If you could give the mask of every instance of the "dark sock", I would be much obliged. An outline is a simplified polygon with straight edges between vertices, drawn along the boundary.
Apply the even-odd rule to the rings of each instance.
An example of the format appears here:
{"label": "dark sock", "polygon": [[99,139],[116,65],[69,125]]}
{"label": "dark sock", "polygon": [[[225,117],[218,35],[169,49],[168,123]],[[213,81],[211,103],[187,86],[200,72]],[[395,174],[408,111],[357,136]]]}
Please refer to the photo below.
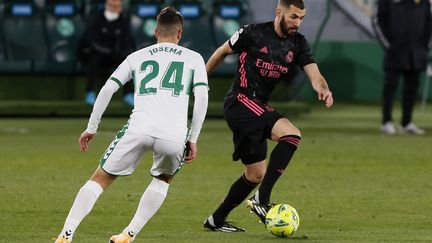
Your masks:
{"label": "dark sock", "polygon": [[231,211],[247,198],[250,193],[259,183],[254,183],[246,179],[244,173],[238,180],[233,183],[227,195],[221,204],[212,215],[214,220],[215,226],[220,226],[224,223],[227,216]]}
{"label": "dark sock", "polygon": [[288,135],[280,138],[278,143],[272,151],[266,173],[260,186],[258,195],[260,204],[269,204],[271,192],[273,187],[278,179],[284,172],[297,148],[298,144],[300,143],[301,137],[294,135]]}

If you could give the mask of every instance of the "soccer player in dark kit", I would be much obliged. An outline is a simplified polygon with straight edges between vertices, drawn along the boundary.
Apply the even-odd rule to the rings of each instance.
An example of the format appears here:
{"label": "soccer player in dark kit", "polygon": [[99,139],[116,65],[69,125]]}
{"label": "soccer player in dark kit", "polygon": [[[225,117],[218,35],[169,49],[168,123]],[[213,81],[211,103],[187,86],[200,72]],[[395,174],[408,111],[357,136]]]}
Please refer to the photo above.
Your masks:
{"label": "soccer player in dark kit", "polygon": [[[227,215],[237,206],[261,183],[259,189],[246,201],[247,205],[260,219],[264,224],[266,212],[271,208],[270,195],[273,187],[278,179],[283,173],[297,148],[301,139],[300,131],[288,119],[283,117],[275,110],[266,104],[270,95],[277,83],[287,78],[290,70],[296,65],[300,66],[305,72],[310,80],[313,88],[318,93],[318,99],[323,101],[328,108],[332,106],[333,102],[332,94],[325,79],[321,74],[310,52],[310,48],[304,36],[297,32],[300,25],[304,18],[306,11],[302,0],[279,0],[275,12],[275,20],[271,22],[243,26],[225,43],[216,50],[206,64],[207,73],[211,73],[224,59],[228,54],[239,53],[239,65],[235,80],[225,99],[224,108],[225,119],[233,133],[234,150],[233,161],[241,160],[244,172],[232,185],[226,197],[217,209],[204,221],[204,227],[213,231],[232,232],[241,232],[246,230],[226,222]],[[277,143],[270,156],[268,167],[266,169],[267,139],[271,139]]]}

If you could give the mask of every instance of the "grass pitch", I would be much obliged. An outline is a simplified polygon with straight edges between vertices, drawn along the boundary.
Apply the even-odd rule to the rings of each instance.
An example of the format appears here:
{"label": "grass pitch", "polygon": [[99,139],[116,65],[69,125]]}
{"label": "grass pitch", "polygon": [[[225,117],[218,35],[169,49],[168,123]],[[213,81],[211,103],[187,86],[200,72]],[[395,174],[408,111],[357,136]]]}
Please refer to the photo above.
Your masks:
{"label": "grass pitch", "polygon": [[[228,234],[203,231],[202,222],[216,207],[225,195],[232,182],[240,176],[242,165],[231,161],[231,134],[223,120],[206,120],[199,142],[199,157],[191,165],[185,166],[174,180],[164,204],[139,235],[135,242],[361,242],[432,242],[432,186],[431,182],[432,160],[432,108],[425,112],[415,111],[415,121],[419,126],[427,129],[427,136],[417,137],[404,135],[384,136],[379,133],[380,115],[378,106],[337,105],[329,110],[315,106],[310,114],[291,119],[302,131],[302,142],[289,167],[276,186],[272,195],[272,201],[288,203],[296,208],[300,216],[300,228],[290,239],[281,239],[271,236],[243,204],[234,210],[228,219],[249,230],[245,233]],[[67,119],[2,119],[0,124],[0,242],[48,242],[59,233],[76,194],[95,169],[99,158],[127,118],[103,119],[99,132],[88,153],[80,153],[77,141],[87,122],[87,118]],[[151,179],[148,173],[152,157],[148,153],[133,176],[120,178],[101,196],[94,209],[82,223],[75,234],[74,242],[92,243],[107,242],[110,236],[119,232],[126,226],[134,213],[142,193]],[[270,149],[275,145],[270,142]]]}

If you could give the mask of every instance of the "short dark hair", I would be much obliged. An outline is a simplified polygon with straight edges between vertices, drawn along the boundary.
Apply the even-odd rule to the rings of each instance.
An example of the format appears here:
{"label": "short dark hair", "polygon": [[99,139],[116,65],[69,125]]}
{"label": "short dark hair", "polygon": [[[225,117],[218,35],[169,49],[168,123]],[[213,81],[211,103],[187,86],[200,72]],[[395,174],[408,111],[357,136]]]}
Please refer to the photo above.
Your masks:
{"label": "short dark hair", "polygon": [[165,7],[165,8],[161,10],[157,17],[157,27],[159,30],[161,35],[166,36],[170,36],[176,34],[178,30],[183,28],[183,16],[176,10],[172,7]]}
{"label": "short dark hair", "polygon": [[303,0],[279,0],[279,4],[285,7],[291,7],[289,6],[293,5],[298,8],[303,10],[305,8]]}

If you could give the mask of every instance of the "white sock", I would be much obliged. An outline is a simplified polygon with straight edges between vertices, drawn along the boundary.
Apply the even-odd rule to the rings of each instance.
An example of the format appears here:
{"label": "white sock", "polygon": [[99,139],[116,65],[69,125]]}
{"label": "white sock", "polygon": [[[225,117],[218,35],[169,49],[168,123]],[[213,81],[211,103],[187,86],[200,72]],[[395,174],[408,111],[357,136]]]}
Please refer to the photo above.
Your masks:
{"label": "white sock", "polygon": [[59,236],[59,238],[64,237],[70,241],[72,241],[73,235],[76,229],[86,215],[90,212],[98,198],[103,191],[102,187],[97,183],[93,181],[89,180],[82,186],[77,195],[68,215],[65,221],[64,227]]}
{"label": "white sock", "polygon": [[260,203],[259,200],[259,190],[257,190],[254,195],[254,200],[255,198],[256,202]]}
{"label": "white sock", "polygon": [[210,215],[207,219],[208,223],[213,226],[216,227],[216,224],[215,226],[213,215]]}
{"label": "white sock", "polygon": [[145,191],[142,196],[137,210],[131,222],[123,231],[124,234],[129,234],[134,239],[141,230],[149,220],[157,211],[161,206],[168,192],[169,184],[159,179],[154,178],[150,184]]}

